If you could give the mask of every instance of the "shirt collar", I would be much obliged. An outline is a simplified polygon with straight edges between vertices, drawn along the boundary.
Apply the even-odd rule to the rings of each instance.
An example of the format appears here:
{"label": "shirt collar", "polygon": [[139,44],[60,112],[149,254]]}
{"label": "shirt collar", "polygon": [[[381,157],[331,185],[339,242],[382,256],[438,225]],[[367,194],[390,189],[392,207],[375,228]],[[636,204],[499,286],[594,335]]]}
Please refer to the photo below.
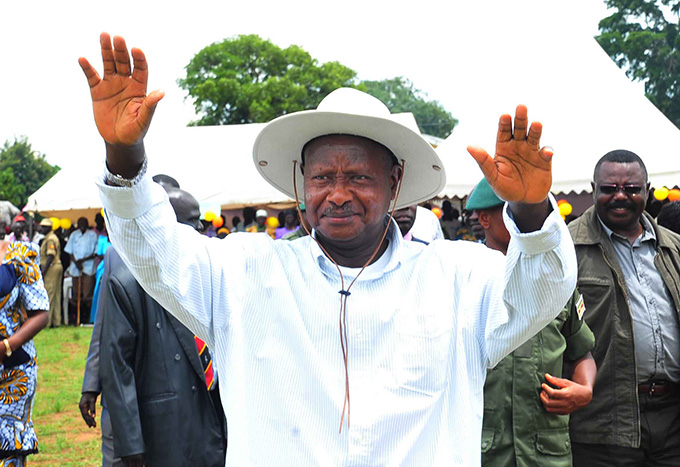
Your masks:
{"label": "shirt collar", "polygon": [[[392,247],[387,249],[384,254],[391,254],[390,258],[385,267],[382,271],[373,271],[366,270],[359,276],[358,281],[376,279],[397,268],[401,262],[402,256],[402,250],[404,241],[402,237],[396,221],[392,219],[386,236]],[[325,275],[335,277],[339,277],[338,270],[336,267],[324,253],[314,239],[311,239],[311,254],[318,266]],[[311,232],[312,237],[316,239],[316,231],[314,228]]]}
{"label": "shirt collar", "polygon": [[[636,239],[636,243],[638,241],[641,243],[647,241],[653,241],[655,244],[657,239],[653,227],[647,218],[643,215],[639,218],[642,226],[642,232],[641,236]],[[598,215],[597,217],[604,231],[610,239],[622,239],[628,242],[628,239],[612,231],[602,220]]]}

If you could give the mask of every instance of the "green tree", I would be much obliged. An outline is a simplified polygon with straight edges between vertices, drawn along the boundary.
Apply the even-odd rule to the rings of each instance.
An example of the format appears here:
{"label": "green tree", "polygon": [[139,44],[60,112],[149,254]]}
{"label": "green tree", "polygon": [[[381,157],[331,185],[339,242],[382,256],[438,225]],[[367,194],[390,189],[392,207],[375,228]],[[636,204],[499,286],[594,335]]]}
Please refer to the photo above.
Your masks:
{"label": "green tree", "polygon": [[428,101],[425,93],[415,87],[408,79],[400,77],[378,81],[363,81],[366,91],[386,104],[392,113],[409,112],[413,113],[421,132],[430,135],[445,138],[449,136],[458,121],[436,101]]}
{"label": "green tree", "polygon": [[32,149],[31,145],[26,137],[14,138],[13,144],[6,140],[0,150],[0,199],[9,201],[21,209],[26,203],[29,196],[60,170],[59,166],[53,166],[46,161],[44,155]]}
{"label": "green tree", "polygon": [[680,129],[680,47],[679,22],[680,0],[605,0],[606,5],[615,12],[599,22],[600,34],[597,38],[598,42],[609,55],[626,73],[630,78],[644,82],[646,95],[650,101],[670,119]]}
{"label": "green tree", "polygon": [[186,77],[177,81],[193,100],[196,112],[201,117],[191,125],[211,125],[265,122],[284,114],[316,107],[323,97],[338,87],[355,86],[356,72],[336,62],[320,63],[301,48],[295,45],[282,49],[276,45],[255,35],[241,35],[208,45],[195,55],[186,68]]}

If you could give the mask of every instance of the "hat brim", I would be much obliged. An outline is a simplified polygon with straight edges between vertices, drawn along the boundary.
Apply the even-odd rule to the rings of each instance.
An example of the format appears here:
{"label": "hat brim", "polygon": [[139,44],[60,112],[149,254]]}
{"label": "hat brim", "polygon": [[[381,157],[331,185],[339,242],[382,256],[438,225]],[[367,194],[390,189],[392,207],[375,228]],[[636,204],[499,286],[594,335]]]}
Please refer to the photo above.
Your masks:
{"label": "hat brim", "polygon": [[391,150],[399,161],[405,160],[404,177],[396,208],[401,209],[435,197],[444,188],[446,181],[445,171],[442,163],[434,149],[421,135],[390,119],[351,114],[312,110],[294,113],[277,118],[264,127],[256,139],[253,150],[253,158],[257,169],[264,179],[276,188],[291,198],[295,198],[293,186],[293,162],[297,161],[297,185],[300,201],[304,201],[304,178],[299,168],[302,162],[302,149],[306,143],[317,137],[332,134],[346,134],[364,137],[376,141]]}

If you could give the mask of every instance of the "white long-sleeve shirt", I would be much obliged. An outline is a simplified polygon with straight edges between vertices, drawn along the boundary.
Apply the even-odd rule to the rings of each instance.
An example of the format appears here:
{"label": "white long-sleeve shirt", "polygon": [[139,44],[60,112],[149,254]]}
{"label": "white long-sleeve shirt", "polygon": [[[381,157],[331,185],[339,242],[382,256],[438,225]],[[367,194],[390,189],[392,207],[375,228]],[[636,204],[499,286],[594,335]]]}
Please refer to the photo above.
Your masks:
{"label": "white long-sleeve shirt", "polygon": [[506,257],[479,244],[439,240],[427,245],[403,241],[393,225],[387,255],[359,276],[347,301],[348,357],[351,405],[350,428],[338,433],[345,391],[345,376],[339,336],[340,275],[310,236],[290,242],[274,241],[265,234],[233,234],[222,240],[204,237],[177,222],[164,190],[147,177],[132,189],[99,185],[112,241],[144,289],[212,348],[221,378],[220,392],[229,424],[228,466],[406,466],[457,465],[466,467],[479,465],[485,370],[553,320],[571,295],[576,283],[576,260],[572,242],[555,204],[541,231],[521,235],[506,211],[505,222],[513,236]]}

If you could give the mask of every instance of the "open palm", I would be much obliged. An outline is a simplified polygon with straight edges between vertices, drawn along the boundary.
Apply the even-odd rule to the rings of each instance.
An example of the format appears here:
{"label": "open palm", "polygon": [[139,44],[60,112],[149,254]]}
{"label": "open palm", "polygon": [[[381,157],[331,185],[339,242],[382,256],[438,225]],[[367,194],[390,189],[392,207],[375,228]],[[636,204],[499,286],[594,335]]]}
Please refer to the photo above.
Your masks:
{"label": "open palm", "polygon": [[116,36],[113,40],[113,48],[110,36],[103,32],[100,37],[101,49],[104,68],[104,74],[102,79],[87,59],[80,57],[79,63],[87,78],[92,98],[95,121],[100,134],[107,143],[114,145],[131,146],[141,141],[148,130],[155,107],[163,96],[163,92],[155,91],[146,96],[148,73],[147,62],[142,51],[134,47],[131,52],[135,69],[131,69],[130,58],[125,41],[122,37]]}
{"label": "open palm", "polygon": [[496,152],[493,158],[482,148],[475,146],[469,146],[468,150],[478,163],[487,180],[494,191],[501,199],[510,202],[534,204],[543,202],[547,198],[552,182],[552,174],[551,170],[552,152],[551,148],[539,148],[542,126],[539,122],[532,123],[527,134],[527,108],[521,105],[517,107],[513,128],[512,116],[506,114],[500,118],[496,144]]}

